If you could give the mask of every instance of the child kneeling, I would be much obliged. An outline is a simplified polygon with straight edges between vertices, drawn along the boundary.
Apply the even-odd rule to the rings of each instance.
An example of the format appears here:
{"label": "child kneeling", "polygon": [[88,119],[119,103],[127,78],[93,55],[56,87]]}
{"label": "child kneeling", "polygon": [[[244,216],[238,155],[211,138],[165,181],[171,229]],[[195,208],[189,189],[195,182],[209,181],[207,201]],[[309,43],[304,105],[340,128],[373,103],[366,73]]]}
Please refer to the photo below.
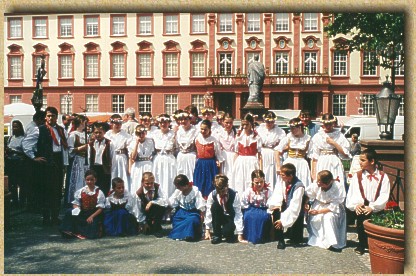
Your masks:
{"label": "child kneeling", "polygon": [[[228,187],[228,177],[222,174],[215,175],[214,182],[215,190],[210,193],[207,200],[207,206],[205,222],[206,226],[205,239],[211,239],[211,244],[217,244],[222,242],[222,238],[224,237],[228,243],[232,243],[236,241],[234,233],[235,229],[237,232],[239,242],[248,242],[243,239],[243,224],[240,199],[238,193]],[[211,228],[213,231],[213,236],[211,236]]]}
{"label": "child kneeling", "polygon": [[189,241],[197,241],[201,239],[202,229],[202,214],[205,210],[206,203],[202,196],[201,192],[199,191],[198,187],[192,185],[186,175],[180,174],[174,178],[174,184],[176,189],[169,199],[169,206],[175,210],[172,220],[172,230],[168,237],[174,239]]}

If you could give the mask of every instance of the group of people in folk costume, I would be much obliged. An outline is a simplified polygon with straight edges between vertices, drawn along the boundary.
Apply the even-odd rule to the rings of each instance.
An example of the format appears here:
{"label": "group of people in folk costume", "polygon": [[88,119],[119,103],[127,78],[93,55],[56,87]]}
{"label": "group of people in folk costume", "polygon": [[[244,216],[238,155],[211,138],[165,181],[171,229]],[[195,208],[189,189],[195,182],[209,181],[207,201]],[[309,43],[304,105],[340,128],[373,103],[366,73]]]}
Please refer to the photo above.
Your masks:
{"label": "group of people in folk costume", "polygon": [[[375,168],[376,154],[366,152],[360,159],[361,176],[352,180],[352,192],[346,195],[344,169],[340,158],[350,158],[350,143],[336,127],[338,121],[331,113],[324,114],[321,119],[322,126],[311,123],[309,112],[302,112],[298,118],[291,119],[288,123],[290,130],[288,134],[275,123],[276,115],[268,111],[263,117],[263,123],[256,125],[255,118],[250,112],[243,117],[239,130],[234,127],[232,115],[222,112],[218,113],[215,120],[215,110],[205,106],[201,111],[202,119],[198,117],[198,112],[195,107],[189,106],[183,110],[177,110],[173,115],[161,114],[153,118],[150,113],[142,113],[136,121],[134,109],[128,109],[123,119],[118,113],[111,116],[109,122],[94,122],[91,134],[86,134],[88,119],[85,115],[73,114],[72,127],[67,130],[55,123],[58,113],[55,107],[48,107],[45,111],[46,122],[33,123],[16,147],[18,131],[12,138],[8,148],[24,153],[33,163],[36,176],[41,172],[50,177],[35,180],[44,200],[42,206],[44,224],[58,224],[59,202],[61,196],[63,168],[66,164],[65,203],[73,205],[66,214],[60,229],[63,235],[94,238],[101,236],[103,230],[109,235],[126,235],[135,234],[139,231],[160,235],[162,221],[172,219],[173,229],[170,238],[185,240],[198,240],[205,224],[205,237],[215,244],[225,240],[230,242],[234,241],[236,231],[238,241],[257,243],[278,239],[278,249],[285,249],[285,236],[295,243],[302,242],[304,221],[309,233],[308,244],[337,251],[346,246],[346,227],[345,204],[359,216],[368,216],[371,212],[380,211],[387,201],[389,188],[388,177],[381,177],[378,190],[373,187],[379,182],[368,182],[363,176],[374,172],[384,175]],[[359,254],[366,245],[361,234]],[[104,227],[100,227],[100,219],[104,220]],[[361,200],[356,187],[358,181]],[[170,216],[171,209],[177,211]]]}

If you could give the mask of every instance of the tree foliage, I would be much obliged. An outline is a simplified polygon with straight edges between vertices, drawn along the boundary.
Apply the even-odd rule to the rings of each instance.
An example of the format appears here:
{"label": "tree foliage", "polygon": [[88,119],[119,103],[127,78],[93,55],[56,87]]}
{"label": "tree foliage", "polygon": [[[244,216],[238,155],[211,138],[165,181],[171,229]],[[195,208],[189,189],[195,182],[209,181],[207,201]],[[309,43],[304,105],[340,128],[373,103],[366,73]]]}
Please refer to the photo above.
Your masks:
{"label": "tree foliage", "polygon": [[[375,52],[374,59],[370,61],[371,66],[375,66],[379,65],[386,69],[391,69],[392,79],[394,85],[394,71],[395,67],[404,65],[404,13],[337,13],[333,15],[333,21],[324,29],[331,38],[343,33],[345,40],[335,46],[339,49],[346,49],[351,52],[365,50],[363,51]],[[401,59],[395,65],[394,61],[398,57]]]}

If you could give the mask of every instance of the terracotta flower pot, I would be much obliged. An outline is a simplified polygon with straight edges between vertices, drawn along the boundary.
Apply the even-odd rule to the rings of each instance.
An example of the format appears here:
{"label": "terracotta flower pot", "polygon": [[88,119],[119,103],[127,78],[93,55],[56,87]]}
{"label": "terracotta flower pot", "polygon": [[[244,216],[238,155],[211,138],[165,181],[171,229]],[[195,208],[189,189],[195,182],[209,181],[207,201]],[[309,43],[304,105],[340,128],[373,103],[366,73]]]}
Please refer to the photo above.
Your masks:
{"label": "terracotta flower pot", "polygon": [[368,236],[368,240],[371,266],[372,273],[391,274],[404,274],[404,261],[405,249],[404,230],[400,230],[379,226],[371,223],[371,220],[366,220],[363,225]]}

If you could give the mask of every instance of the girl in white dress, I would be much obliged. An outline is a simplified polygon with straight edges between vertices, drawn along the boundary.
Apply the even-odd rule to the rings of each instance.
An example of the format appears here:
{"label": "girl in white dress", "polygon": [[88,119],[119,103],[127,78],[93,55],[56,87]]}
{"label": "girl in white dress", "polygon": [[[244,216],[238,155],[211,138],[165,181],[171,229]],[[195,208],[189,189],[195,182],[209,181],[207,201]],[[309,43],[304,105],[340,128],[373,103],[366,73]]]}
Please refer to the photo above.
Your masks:
{"label": "girl in white dress", "polygon": [[190,123],[190,114],[180,109],[175,116],[179,122],[179,126],[176,134],[177,142],[177,147],[179,150],[177,157],[177,163],[178,167],[177,169],[177,173],[186,175],[190,182],[193,182],[193,175],[195,167],[196,159],[196,154],[195,139],[199,132],[197,128]]}
{"label": "girl in white dress", "polygon": [[[296,167],[296,175],[302,182],[305,186],[306,189],[311,182],[311,175],[308,163],[305,158],[308,151],[311,138],[309,135],[305,134],[303,129],[302,122],[300,118],[292,118],[289,122],[290,131],[285,138],[284,137],[277,148],[278,155],[283,155],[284,151],[288,151],[288,156],[282,164],[291,163]],[[277,162],[276,166],[276,170],[280,173],[280,158],[276,158]]]}
{"label": "girl in white dress", "polygon": [[128,172],[128,151],[127,147],[131,142],[132,136],[125,131],[121,129],[123,120],[119,114],[115,114],[110,117],[110,122],[112,127],[113,128],[106,132],[104,137],[110,140],[114,150],[112,154],[111,179],[116,177],[120,177],[124,181],[126,190],[130,191],[130,184]]}
{"label": "girl in white dress", "polygon": [[222,150],[224,161],[222,165],[222,174],[227,175],[230,183],[233,183],[232,175],[233,173],[233,168],[235,156],[235,140],[237,131],[233,125],[234,118],[230,113],[225,113],[223,119],[223,128],[219,131],[218,140],[220,144]]}
{"label": "girl in white dress", "polygon": [[261,143],[261,139],[257,132],[254,129],[254,119],[252,114],[247,113],[241,123],[241,128],[237,135],[235,147],[236,154],[236,158],[234,162],[233,173],[233,183],[229,186],[241,195],[242,195],[245,190],[251,186],[251,173],[255,170],[262,169]]}
{"label": "girl in white dress", "polygon": [[135,195],[137,191],[141,186],[142,176],[144,172],[151,172],[153,167],[152,157],[155,150],[154,141],[146,136],[147,130],[144,125],[141,124],[135,127],[135,139],[132,140],[128,148],[129,152],[129,156],[132,162],[131,173],[131,185],[130,194]]}
{"label": "girl in white dress", "polygon": [[312,180],[316,179],[317,172],[324,170],[329,170],[335,178],[339,179],[342,184],[344,183],[344,169],[341,161],[340,156],[350,157],[349,150],[350,146],[349,142],[340,131],[334,129],[336,119],[331,113],[325,113],[322,117],[323,128],[312,138],[312,142],[310,146],[310,156],[312,160],[311,168],[312,174]]}
{"label": "girl in white dress", "polygon": [[286,137],[286,133],[279,127],[275,124],[275,120],[276,116],[274,112],[268,111],[263,117],[264,123],[260,125],[257,129],[257,131],[262,141],[262,146],[261,151],[263,166],[263,171],[265,174],[265,181],[271,185],[270,189],[273,190],[277,183],[278,177],[277,179],[276,166],[277,160],[278,158],[280,163],[280,156],[275,154],[275,151],[281,140]]}
{"label": "girl in white dress", "polygon": [[173,154],[175,150],[176,139],[175,134],[169,127],[171,120],[170,116],[167,114],[162,114],[156,117],[159,124],[160,129],[154,131],[152,136],[155,144],[156,154],[153,163],[153,173],[155,177],[155,182],[160,184],[161,189],[166,197],[170,197],[173,193],[175,189],[173,182],[174,179],[177,174],[177,164],[176,159]]}

